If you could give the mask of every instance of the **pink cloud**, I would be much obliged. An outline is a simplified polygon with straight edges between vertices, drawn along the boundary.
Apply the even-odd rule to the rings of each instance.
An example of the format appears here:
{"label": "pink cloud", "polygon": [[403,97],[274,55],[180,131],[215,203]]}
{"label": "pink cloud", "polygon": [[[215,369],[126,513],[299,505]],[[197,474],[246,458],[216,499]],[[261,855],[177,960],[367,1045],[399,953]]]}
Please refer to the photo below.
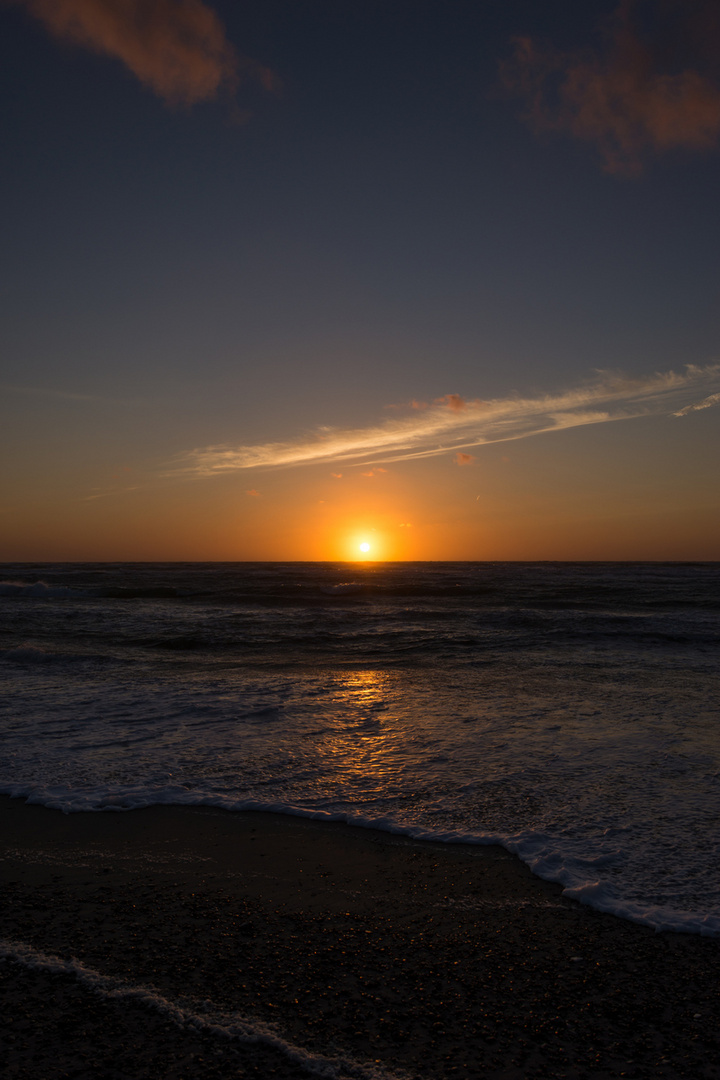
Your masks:
{"label": "pink cloud", "polygon": [[455,460],[458,465],[462,466],[471,465],[475,460],[475,456],[464,452],[458,452],[455,456]]}
{"label": "pink cloud", "polygon": [[459,394],[447,394],[440,398],[436,399],[436,404],[443,404],[453,411],[458,412],[464,410],[467,406],[466,402]]}
{"label": "pink cloud", "polygon": [[254,79],[268,91],[278,90],[279,81],[273,72],[254,61],[240,56],[228,40],[219,17],[203,0],[9,0],[21,4],[55,36],[100,54],[112,56],[122,61],[135,76],[168,104],[187,105],[216,98],[222,90],[234,91],[241,77]]}
{"label": "pink cloud", "polygon": [[[505,89],[525,100],[525,119],[538,131],[564,132],[597,145],[607,172],[630,175],[640,173],[647,152],[659,153],[678,148],[701,150],[717,147],[720,134],[720,81],[717,74],[720,51],[720,22],[715,4],[706,0],[669,0],[664,18],[646,21],[642,31],[633,16],[633,0],[623,0],[611,18],[604,48],[582,52],[562,52],[524,37],[516,39],[514,59],[500,66]],[[676,9],[672,40],[667,33],[668,10]]]}

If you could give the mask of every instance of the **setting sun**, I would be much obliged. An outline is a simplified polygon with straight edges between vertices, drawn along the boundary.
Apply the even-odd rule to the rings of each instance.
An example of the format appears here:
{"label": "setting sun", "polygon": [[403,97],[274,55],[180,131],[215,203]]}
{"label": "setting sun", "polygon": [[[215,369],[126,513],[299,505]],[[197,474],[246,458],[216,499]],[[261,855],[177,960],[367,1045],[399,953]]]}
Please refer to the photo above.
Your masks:
{"label": "setting sun", "polygon": [[364,542],[359,545],[359,550],[364,553],[366,553],[370,551],[370,544],[366,542]]}

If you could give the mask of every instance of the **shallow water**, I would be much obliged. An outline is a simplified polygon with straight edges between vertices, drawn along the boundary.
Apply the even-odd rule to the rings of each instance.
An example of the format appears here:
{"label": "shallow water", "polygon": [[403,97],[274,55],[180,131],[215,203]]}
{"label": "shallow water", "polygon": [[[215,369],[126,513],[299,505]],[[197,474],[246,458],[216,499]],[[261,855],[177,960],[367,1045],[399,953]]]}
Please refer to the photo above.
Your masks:
{"label": "shallow water", "polygon": [[159,802],[198,803],[322,815],[452,841],[500,842],[544,877],[559,881],[579,900],[658,927],[720,933],[720,875],[714,850],[720,814],[720,564],[289,564],[16,565],[0,567],[1,791],[65,810],[127,809]]}

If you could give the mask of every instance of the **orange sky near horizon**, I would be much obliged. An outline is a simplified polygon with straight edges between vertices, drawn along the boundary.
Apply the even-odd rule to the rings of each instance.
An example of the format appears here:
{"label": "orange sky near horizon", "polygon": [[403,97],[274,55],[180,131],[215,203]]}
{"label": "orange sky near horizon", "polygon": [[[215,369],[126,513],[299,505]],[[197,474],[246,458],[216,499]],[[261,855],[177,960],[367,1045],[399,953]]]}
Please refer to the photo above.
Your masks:
{"label": "orange sky near horizon", "polygon": [[[471,464],[458,465],[453,455],[371,468],[309,466],[198,478],[158,478],[149,470],[118,473],[105,492],[88,498],[85,487],[50,483],[38,496],[35,485],[18,483],[15,513],[4,515],[0,553],[2,561],[214,561],[294,560],[359,562],[421,560],[712,560],[720,558],[720,507],[710,494],[714,474],[713,455],[700,455],[713,430],[710,414],[698,414],[694,427],[684,427],[684,452],[668,445],[667,432],[677,420],[665,418],[571,430],[478,449]],[[367,554],[359,549],[363,541],[371,545]]]}

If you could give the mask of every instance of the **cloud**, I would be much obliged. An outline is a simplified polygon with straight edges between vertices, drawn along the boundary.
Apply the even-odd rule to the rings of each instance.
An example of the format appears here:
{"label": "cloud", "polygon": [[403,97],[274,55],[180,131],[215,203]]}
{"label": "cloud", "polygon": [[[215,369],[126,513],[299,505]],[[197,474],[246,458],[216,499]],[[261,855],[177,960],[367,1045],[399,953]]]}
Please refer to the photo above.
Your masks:
{"label": "cloud", "polygon": [[3,384],[2,388],[8,391],[25,395],[39,397],[47,397],[60,400],[94,402],[103,400],[96,395],[38,387],[31,387]]}
{"label": "cloud", "polygon": [[8,0],[21,4],[55,36],[101,54],[116,57],[146,86],[170,105],[187,105],[215,99],[221,91],[234,91],[241,77],[252,78],[268,90],[277,90],[278,80],[272,72],[256,62],[240,56],[226,37],[225,30],[216,13],[201,0]]}
{"label": "cloud", "polygon": [[720,132],[720,22],[714,0],[668,0],[645,11],[638,0],[623,0],[606,27],[605,46],[593,51],[564,52],[539,44],[527,37],[515,38],[515,57],[501,65],[501,76],[505,89],[526,101],[525,118],[539,132],[563,132],[594,143],[602,155],[606,172],[630,175],[640,173],[647,152],[660,153],[679,148],[699,150],[717,148]]}
{"label": "cloud", "polygon": [[458,465],[462,466],[466,466],[472,464],[475,460],[475,456],[464,452],[458,452],[455,456],[455,460]]}
{"label": "cloud", "polygon": [[81,501],[93,501],[101,499],[124,494],[142,489],[140,485],[134,485],[101,492],[82,497]]}
{"label": "cloud", "polygon": [[703,410],[720,404],[720,393],[716,393],[709,396],[703,400],[697,403],[690,404],[679,410],[674,415],[679,417],[684,416],[693,411]]}
{"label": "cloud", "polygon": [[604,423],[643,416],[675,414],[693,409],[691,398],[720,384],[720,363],[702,367],[690,365],[682,372],[656,373],[644,378],[631,378],[611,373],[601,373],[597,381],[573,389],[528,398],[519,396],[490,400],[468,400],[460,412],[445,399],[421,412],[411,409],[407,416],[391,418],[371,427],[349,430],[326,428],[294,441],[235,446],[225,445],[197,448],[183,454],[170,464],[166,474],[206,477],[250,469],[353,462],[379,472],[377,463],[461,453],[485,444],[525,438],[545,432],[557,432],[579,426]]}
{"label": "cloud", "polygon": [[461,412],[467,407],[467,404],[461,396],[456,394],[448,394],[436,400],[435,404],[446,404],[452,411]]}
{"label": "cloud", "polygon": [[[446,394],[434,400],[433,404],[438,405],[445,405],[455,411],[462,411],[466,406],[466,402],[459,394]],[[393,404],[385,406],[386,409],[397,410],[408,407],[414,410],[420,411],[424,411],[431,407],[430,403],[413,399],[406,406]]]}
{"label": "cloud", "polygon": [[147,404],[140,398],[112,398],[99,395],[69,391],[45,387],[37,387],[0,383],[0,390],[10,393],[15,393],[29,397],[46,398],[59,401],[80,402],[135,406]]}
{"label": "cloud", "polygon": [[260,494],[257,490],[253,489],[249,489],[245,491],[247,495],[253,497],[258,497],[261,495]]}
{"label": "cloud", "polygon": [[336,479],[341,479],[343,475],[342,473],[337,473],[333,472],[332,474],[331,472],[331,476]]}

